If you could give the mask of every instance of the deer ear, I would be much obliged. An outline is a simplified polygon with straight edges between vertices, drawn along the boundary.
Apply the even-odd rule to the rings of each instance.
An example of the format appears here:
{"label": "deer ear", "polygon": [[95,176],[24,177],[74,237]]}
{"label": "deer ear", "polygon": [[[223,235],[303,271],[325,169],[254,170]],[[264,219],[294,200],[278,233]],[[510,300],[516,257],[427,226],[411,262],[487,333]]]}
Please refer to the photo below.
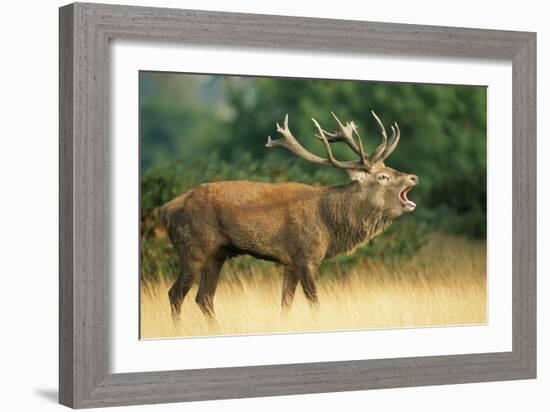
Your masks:
{"label": "deer ear", "polygon": [[357,181],[360,183],[364,183],[367,181],[367,177],[368,173],[366,171],[349,169],[348,172],[349,175],[352,180]]}

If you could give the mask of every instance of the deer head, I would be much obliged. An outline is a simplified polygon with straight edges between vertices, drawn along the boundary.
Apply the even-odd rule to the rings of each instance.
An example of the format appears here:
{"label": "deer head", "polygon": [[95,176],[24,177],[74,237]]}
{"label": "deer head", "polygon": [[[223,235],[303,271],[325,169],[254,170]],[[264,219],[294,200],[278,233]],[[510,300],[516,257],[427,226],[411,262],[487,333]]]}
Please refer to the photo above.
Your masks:
{"label": "deer head", "polygon": [[[366,153],[356,125],[353,121],[343,124],[335,114],[331,112],[336,122],[338,129],[333,132],[325,131],[313,117],[312,120],[318,133],[315,135],[323,144],[327,153],[327,158],[320,157],[306,150],[296,139],[291,132],[288,125],[288,113],[285,117],[283,128],[277,123],[277,130],[281,138],[273,140],[270,135],[266,144],[268,148],[280,146],[285,148],[301,158],[315,164],[324,165],[346,170],[352,179],[358,182],[361,188],[360,192],[370,207],[383,211],[393,217],[412,211],[416,208],[416,204],[407,198],[407,194],[419,181],[418,176],[400,172],[384,165],[384,161],[395,150],[400,138],[400,129],[396,122],[391,126],[392,134],[388,139],[385,127],[375,112],[370,111],[378,124],[382,135],[382,142],[375,148],[371,154]],[[335,159],[330,144],[335,142],[342,142],[348,145],[350,149],[358,155],[359,159],[351,161],[342,161]]]}

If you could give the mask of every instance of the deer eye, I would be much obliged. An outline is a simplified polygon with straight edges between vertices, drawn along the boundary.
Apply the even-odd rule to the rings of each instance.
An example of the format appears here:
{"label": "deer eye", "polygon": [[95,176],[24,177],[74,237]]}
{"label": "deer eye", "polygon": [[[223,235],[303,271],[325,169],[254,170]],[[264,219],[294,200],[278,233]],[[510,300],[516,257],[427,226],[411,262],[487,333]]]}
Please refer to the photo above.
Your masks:
{"label": "deer eye", "polygon": [[388,174],[384,173],[380,173],[377,175],[377,179],[379,183],[384,184],[388,183],[391,179],[391,178]]}

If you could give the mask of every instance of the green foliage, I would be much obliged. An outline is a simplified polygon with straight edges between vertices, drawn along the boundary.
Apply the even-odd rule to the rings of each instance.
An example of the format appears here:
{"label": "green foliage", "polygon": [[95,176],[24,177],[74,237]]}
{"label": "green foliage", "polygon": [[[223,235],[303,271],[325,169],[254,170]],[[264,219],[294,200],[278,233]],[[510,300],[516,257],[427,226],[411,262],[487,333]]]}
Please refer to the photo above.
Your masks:
{"label": "green foliage", "polygon": [[477,169],[463,175],[455,175],[443,174],[440,179],[431,189],[425,203],[426,207],[432,209],[431,221],[434,226],[441,230],[457,234],[463,234],[475,238],[484,238],[486,234],[486,172],[482,169]]}
{"label": "green foliage", "polygon": [[177,257],[170,242],[167,237],[153,238],[155,237],[142,237],[140,243],[140,272],[141,280],[148,281],[156,280],[160,278],[175,279],[178,272],[178,267]]}
{"label": "green foliage", "polygon": [[157,170],[153,170],[144,174],[141,179],[141,208],[142,212],[149,213],[157,207],[161,206],[178,195],[178,188],[177,184],[178,180],[175,175]]}
{"label": "green foliage", "polygon": [[167,73],[152,73],[142,72],[139,79],[140,83],[140,169],[144,171],[156,166],[169,164],[182,155],[191,157],[198,153],[202,155],[218,143],[220,130],[224,129],[223,120],[228,114],[219,103],[219,98],[216,94],[216,84],[220,82],[215,77],[207,76],[183,76],[179,74]]}

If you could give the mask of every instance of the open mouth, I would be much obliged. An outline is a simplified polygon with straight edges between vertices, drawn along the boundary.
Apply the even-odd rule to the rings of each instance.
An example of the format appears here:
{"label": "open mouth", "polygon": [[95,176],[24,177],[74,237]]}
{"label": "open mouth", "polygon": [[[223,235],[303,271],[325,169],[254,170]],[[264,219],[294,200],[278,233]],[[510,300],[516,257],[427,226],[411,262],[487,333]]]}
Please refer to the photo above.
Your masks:
{"label": "open mouth", "polygon": [[412,211],[416,208],[416,204],[412,201],[407,198],[407,193],[411,190],[413,186],[409,186],[400,192],[399,197],[403,207],[406,211]]}

